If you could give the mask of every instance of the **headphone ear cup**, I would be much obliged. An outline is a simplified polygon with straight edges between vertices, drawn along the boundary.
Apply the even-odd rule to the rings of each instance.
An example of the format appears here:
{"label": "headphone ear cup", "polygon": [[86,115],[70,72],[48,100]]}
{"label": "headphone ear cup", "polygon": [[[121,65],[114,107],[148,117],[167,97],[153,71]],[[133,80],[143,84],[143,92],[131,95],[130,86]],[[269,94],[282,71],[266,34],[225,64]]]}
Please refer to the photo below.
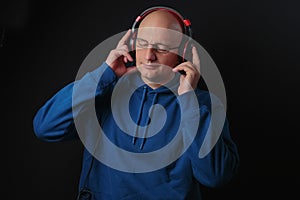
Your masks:
{"label": "headphone ear cup", "polygon": [[135,37],[136,39],[135,35],[136,35],[135,33],[131,33],[131,34],[128,44],[129,49],[129,53],[133,59],[133,61],[132,62],[128,61],[129,62],[125,63],[125,66],[128,67],[136,66],[135,57]]}

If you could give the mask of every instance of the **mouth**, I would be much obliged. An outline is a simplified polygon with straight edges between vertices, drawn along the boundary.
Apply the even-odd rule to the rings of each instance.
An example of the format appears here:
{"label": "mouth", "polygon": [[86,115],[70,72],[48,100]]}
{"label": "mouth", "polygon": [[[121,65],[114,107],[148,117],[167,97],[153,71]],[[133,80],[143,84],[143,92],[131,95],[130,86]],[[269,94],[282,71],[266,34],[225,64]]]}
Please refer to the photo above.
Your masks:
{"label": "mouth", "polygon": [[143,63],[142,66],[143,68],[151,70],[154,70],[161,66],[162,65],[153,63],[149,64]]}

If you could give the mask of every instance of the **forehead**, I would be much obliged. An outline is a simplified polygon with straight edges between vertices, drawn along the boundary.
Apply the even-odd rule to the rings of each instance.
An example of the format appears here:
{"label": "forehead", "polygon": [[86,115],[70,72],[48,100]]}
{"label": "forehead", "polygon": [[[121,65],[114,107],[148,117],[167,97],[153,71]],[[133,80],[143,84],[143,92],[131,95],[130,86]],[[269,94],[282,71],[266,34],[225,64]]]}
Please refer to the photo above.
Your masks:
{"label": "forehead", "polygon": [[176,44],[176,45],[180,43],[183,35],[182,33],[171,29],[166,28],[154,27],[145,27],[141,28],[138,28],[137,37],[140,38],[144,39],[151,43],[155,43],[172,44]]}

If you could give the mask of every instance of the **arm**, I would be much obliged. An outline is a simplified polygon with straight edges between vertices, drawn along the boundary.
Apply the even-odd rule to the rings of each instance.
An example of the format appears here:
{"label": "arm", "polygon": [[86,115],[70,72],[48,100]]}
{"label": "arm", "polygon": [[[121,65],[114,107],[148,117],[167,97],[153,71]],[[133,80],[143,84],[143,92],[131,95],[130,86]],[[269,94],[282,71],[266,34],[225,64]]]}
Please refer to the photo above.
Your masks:
{"label": "arm", "polygon": [[[33,124],[34,131],[37,137],[42,140],[52,142],[60,141],[64,141],[77,138],[76,130],[74,124],[74,119],[79,113],[83,113],[87,108],[89,104],[96,96],[100,98],[106,94],[114,85],[117,79],[115,74],[109,66],[105,62],[100,67],[93,71],[86,74],[81,79],[71,83],[66,86],[59,91],[42,106],[38,111],[34,117]],[[74,89],[76,86],[80,91],[80,95],[73,96]]]}
{"label": "arm", "polygon": [[125,74],[125,73],[135,69],[135,67],[126,68],[125,63],[133,60],[128,51],[127,41],[130,39],[130,30],[125,34],[121,39],[115,49],[111,50],[106,60],[103,65],[92,72],[88,73],[80,80],[71,83],[62,89],[46,102],[46,104],[39,109],[34,118],[33,123],[34,132],[38,138],[47,141],[62,141],[77,138],[76,129],[74,123],[74,121],[79,115],[85,117],[84,112],[90,117],[89,113],[91,108],[90,103],[97,97],[98,100],[110,91],[111,91],[118,78]]}
{"label": "arm", "polygon": [[[224,126],[221,128],[221,132],[217,130],[216,125],[219,121],[212,122],[212,111],[213,111],[217,119],[221,116],[225,116],[223,107],[221,103],[219,103],[211,108],[206,105],[202,105],[200,108],[200,119],[198,131],[197,135],[194,142],[191,146],[189,155],[190,157],[193,173],[194,177],[202,184],[209,187],[218,187],[223,185],[227,183],[232,179],[236,172],[239,164],[239,157],[236,145],[232,139],[230,133],[228,120],[225,118]],[[199,154],[200,149],[203,150],[203,147],[209,149],[210,151],[202,157]]]}
{"label": "arm", "polygon": [[[177,66],[172,70],[175,72],[184,71],[185,75],[180,75],[180,85],[178,89],[179,98],[185,111],[183,118],[187,121],[185,131],[187,135],[191,135],[190,131],[195,124],[199,125],[196,137],[193,142],[188,151],[191,162],[194,177],[203,185],[211,187],[215,187],[223,184],[229,181],[236,172],[239,162],[239,158],[236,145],[231,138],[228,125],[228,121],[225,119],[223,128],[219,126],[224,122],[218,122],[218,119],[225,117],[225,111],[220,101],[216,98],[210,99],[208,93],[198,93],[197,86],[200,76],[200,59],[197,50],[194,46],[192,49],[192,62],[184,62]],[[197,93],[199,101],[199,105],[194,104],[192,100],[194,91]],[[214,116],[217,120],[212,120],[212,111],[214,112]],[[215,104],[212,104],[213,108],[211,108],[211,104],[209,103],[212,99]],[[198,115],[195,111],[200,111],[200,118]]]}

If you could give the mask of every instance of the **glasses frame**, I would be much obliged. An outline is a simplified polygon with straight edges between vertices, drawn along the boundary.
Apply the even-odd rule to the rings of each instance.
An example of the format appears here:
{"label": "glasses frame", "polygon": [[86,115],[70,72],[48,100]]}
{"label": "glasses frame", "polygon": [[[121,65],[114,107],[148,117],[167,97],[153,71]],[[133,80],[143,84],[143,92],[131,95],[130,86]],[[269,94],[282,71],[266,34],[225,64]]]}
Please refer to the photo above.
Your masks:
{"label": "glasses frame", "polygon": [[[166,54],[170,52],[175,49],[179,49],[180,47],[180,45],[175,47],[170,47],[164,44],[160,43],[151,44],[146,40],[142,38],[136,38],[135,40],[136,49],[144,49],[149,48],[149,45],[151,45],[151,49],[153,49],[158,53],[162,54]],[[140,45],[142,44],[138,41],[142,41],[146,43],[144,45]],[[164,48],[159,48],[159,45],[164,46]]]}

